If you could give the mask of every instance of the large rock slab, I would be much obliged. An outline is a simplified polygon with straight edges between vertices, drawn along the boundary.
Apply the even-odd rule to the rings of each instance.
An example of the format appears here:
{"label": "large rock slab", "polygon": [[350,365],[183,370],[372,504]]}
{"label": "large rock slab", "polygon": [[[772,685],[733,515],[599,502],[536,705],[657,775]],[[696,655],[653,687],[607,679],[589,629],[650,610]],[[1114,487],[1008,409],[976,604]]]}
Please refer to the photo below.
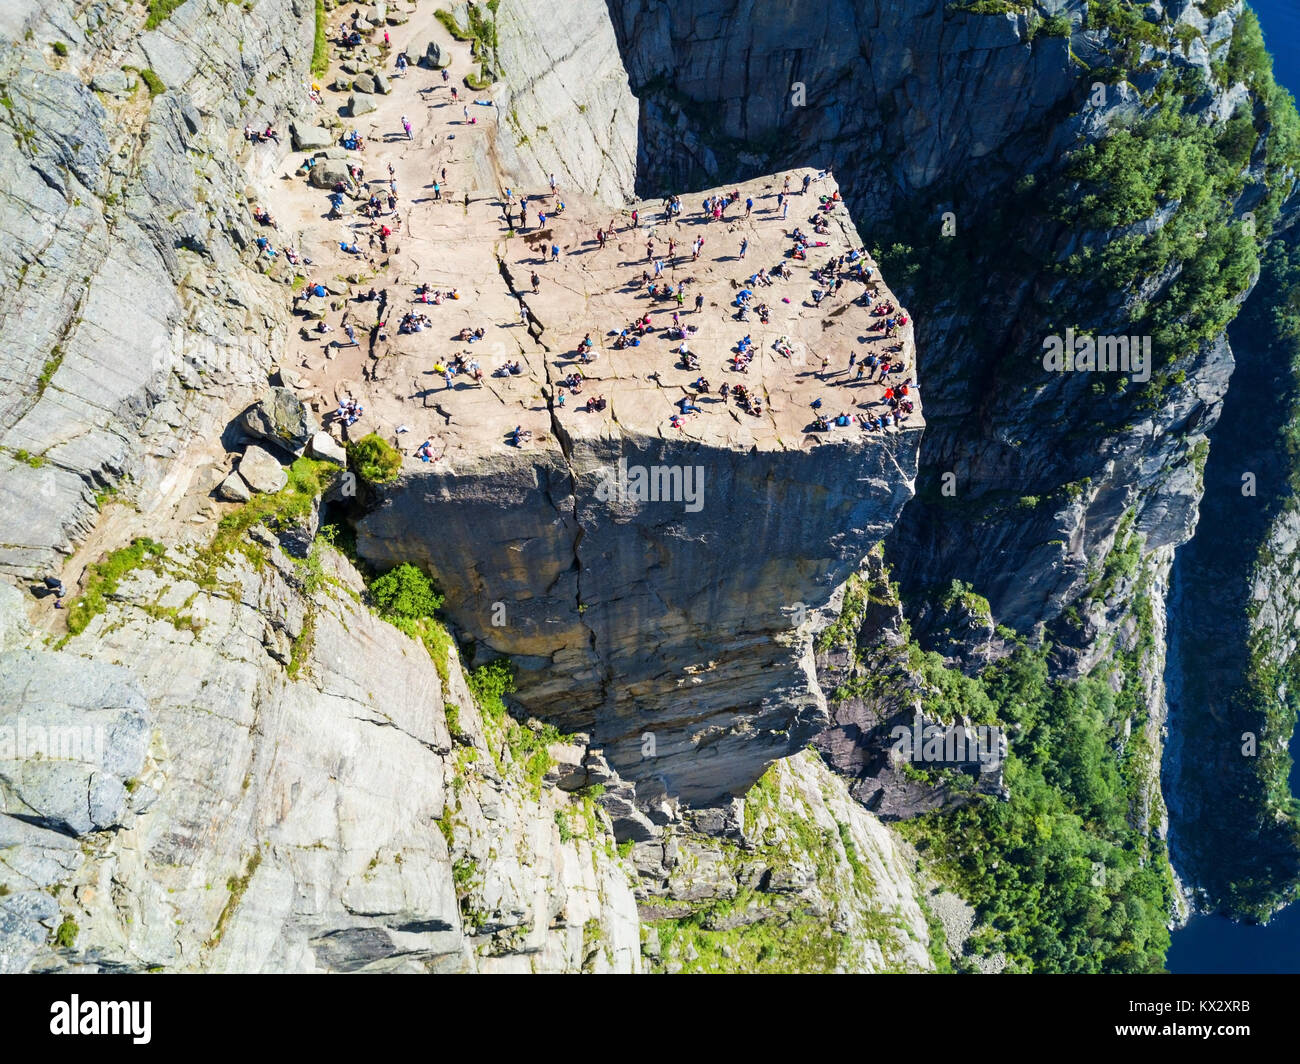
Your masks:
{"label": "large rock slab", "polygon": [[330,131],[318,126],[300,125],[295,123],[290,126],[293,146],[296,151],[309,151],[330,147],[334,142],[334,138]]}
{"label": "large rock slab", "polygon": [[252,407],[244,413],[241,422],[246,431],[259,438],[267,440],[295,454],[301,454],[308,441],[320,428],[315,416],[290,388],[273,387]]}
{"label": "large rock slab", "polygon": [[255,444],[248,446],[240,460],[238,472],[252,491],[262,493],[275,493],[287,484],[287,474],[280,462],[267,450]]}
{"label": "large rock slab", "polygon": [[341,445],[336,442],[328,433],[321,431],[314,434],[308,444],[308,454],[315,459],[334,462],[341,466],[346,466],[346,453]]}
{"label": "large rock slab", "polygon": [[349,96],[346,111],[349,117],[358,117],[375,111],[379,108],[377,102],[369,96],[353,94]]}
{"label": "large rock slab", "polygon": [[149,744],[152,718],[148,703],[129,672],[121,667],[38,650],[18,650],[0,654],[0,810],[58,832],[74,836],[122,825],[128,802],[128,782],[140,774]]}

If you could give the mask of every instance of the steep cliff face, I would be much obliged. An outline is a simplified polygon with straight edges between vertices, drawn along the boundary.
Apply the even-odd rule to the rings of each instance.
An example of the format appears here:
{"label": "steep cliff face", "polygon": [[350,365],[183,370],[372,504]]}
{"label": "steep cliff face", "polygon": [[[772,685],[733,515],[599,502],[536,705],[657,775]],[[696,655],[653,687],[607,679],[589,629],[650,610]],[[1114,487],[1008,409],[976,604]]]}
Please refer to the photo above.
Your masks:
{"label": "steep cliff face", "polygon": [[[1168,210],[1136,228],[1091,231],[1083,218],[1062,226],[1037,200],[1064,155],[1153,108],[1151,92],[1162,70],[1193,71],[1211,80],[1211,61],[1222,62],[1240,6],[1207,17],[1191,2],[1129,25],[1071,3],[998,15],[977,14],[941,4],[798,3],[761,19],[746,18],[746,5],[728,1],[702,4],[610,3],[633,90],[642,100],[638,180],[643,190],[674,188],[701,171],[725,180],[811,150],[814,161],[834,168],[870,241],[910,245],[891,272],[925,311],[918,321],[921,367],[933,398],[918,496],[890,544],[898,576],[913,598],[958,576],[988,598],[996,620],[1025,633],[1073,603],[1112,548],[1119,521],[1132,508],[1149,550],[1183,543],[1193,530],[1199,489],[1190,458],[1216,417],[1233,363],[1221,333],[1185,353],[1156,351],[1156,362],[1177,364],[1160,384],[1158,401],[1137,402],[1113,376],[1043,372],[1041,341],[1073,324],[1079,332],[1126,335],[1142,308],[1166,295],[1181,263],[1161,263],[1162,275],[1138,280],[1131,293],[1108,291],[1089,312],[1090,283],[1052,277],[1073,254],[1134,233],[1155,234],[1171,220]],[[1224,122],[1249,95],[1245,85],[1230,78],[1211,87],[1191,108],[1198,120]],[[1257,202],[1265,164],[1256,156],[1244,200]]]}
{"label": "steep cliff face", "polygon": [[1206,492],[1197,536],[1179,552],[1174,571],[1169,679],[1174,708],[1166,789],[1173,817],[1172,849],[1196,889],[1197,904],[1262,920],[1295,894],[1300,876],[1300,838],[1289,780],[1293,761],[1287,749],[1295,723],[1294,673],[1300,618],[1300,518],[1295,505],[1292,437],[1296,403],[1295,320],[1290,311],[1297,255],[1293,238],[1270,250],[1266,272],[1233,333],[1243,353],[1205,467]]}
{"label": "steep cliff face", "polygon": [[[319,502],[281,523],[271,495],[237,506],[211,497],[243,432],[237,416],[263,389],[284,348],[291,273],[255,253],[248,208],[282,160],[279,148],[242,141],[243,123],[321,122],[306,93],[314,13],[300,3],[189,0],[147,31],[138,6],[45,4],[4,11],[2,197],[7,434],[3,442],[3,567],[14,577],[48,574],[73,551],[74,620],[9,588],[0,595],[0,969],[8,971],[640,971],[643,946],[669,970],[694,964],[685,935],[643,933],[638,906],[689,901],[715,923],[744,892],[747,913],[724,921],[794,945],[825,922],[823,949],[796,951],[780,965],[834,970],[926,969],[937,955],[909,865],[893,834],[849,799],[842,780],[805,759],[776,770],[736,838],[745,855],[701,876],[701,856],[729,849],[726,817],[680,818],[677,799],[710,802],[747,789],[771,761],[798,749],[825,721],[809,637],[837,608],[837,589],[910,498],[920,426],[828,448],[800,436],[768,449],[739,428],[724,441],[653,440],[625,406],[625,432],[559,432],[545,454],[458,456],[455,472],[409,475],[366,522],[359,538],[373,561],[421,561],[445,583],[452,615],[488,649],[516,654],[523,703],[578,733],[567,736],[480,706],[449,640],[426,649],[374,615],[359,571],[315,534]],[[575,10],[561,35],[541,5],[519,4],[501,16],[505,69],[537,71],[536,83],[508,82],[513,112],[543,126],[550,114],[590,114],[586,133],[473,164],[482,175],[538,166],[614,199],[631,189],[632,144],[623,76],[585,77],[584,62],[606,65],[614,44],[608,22]],[[703,510],[625,501],[598,489],[625,462],[705,469]],[[763,533],[753,544],[735,534],[739,520]],[[551,40],[581,43],[573,53],[547,50]]]}
{"label": "steep cliff face", "polygon": [[632,198],[635,192],[638,102],[632,93],[603,0],[572,0],[560,5],[539,0],[517,0],[497,8],[498,58],[502,89],[496,104],[506,116],[505,135],[498,138],[501,166],[520,181],[554,173],[566,188],[579,188],[614,206]]}
{"label": "steep cliff face", "polygon": [[[13,647],[0,664],[5,708],[0,727],[15,750],[0,750],[0,930],[2,970],[415,971],[639,970],[640,950],[630,868],[615,853],[607,817],[595,806],[578,813],[584,830],[561,835],[560,821],[580,800],[526,775],[500,727],[482,718],[452,648],[441,662],[358,603],[362,581],[344,558],[323,547],[310,567],[290,559],[263,530],[265,563],[237,553],[222,563],[214,585],[196,572],[193,552],[166,555],[122,581],[109,608],[59,651]],[[22,605],[5,596],[9,644],[22,642]],[[84,749],[59,751],[85,728],[94,731]],[[71,921],[74,941],[49,942],[51,932]],[[34,757],[38,741],[55,742],[49,758]]]}
{"label": "steep cliff face", "polygon": [[[919,434],[909,431],[881,439],[818,448],[813,451],[741,451],[630,436],[572,441],[572,447],[534,459],[485,462],[450,473],[410,473],[359,526],[359,551],[377,565],[411,560],[428,567],[447,594],[450,618],[494,653],[508,653],[520,668],[520,699],[565,730],[589,732],[620,773],[637,780],[644,800],[668,797],[698,805],[742,794],[772,760],[800,749],[825,723],[825,704],[811,667],[810,634],[826,623],[837,592],[861,559],[889,528],[909,494]],[[682,502],[611,497],[605,489],[617,475],[622,468],[702,469],[703,487],[698,513]]]}
{"label": "steep cliff face", "polygon": [[[243,5],[189,0],[156,29],[140,32],[140,11],[125,2],[84,6],[54,1],[6,7],[0,69],[3,98],[0,145],[0,280],[7,294],[0,312],[3,435],[0,444],[0,569],[29,578],[62,560],[95,523],[97,493],[121,485],[147,509],[182,490],[193,464],[179,459],[193,439],[219,436],[231,401],[260,389],[288,325],[283,300],[246,265],[256,257],[244,193],[248,178],[238,163],[251,150],[239,133],[247,120],[286,124],[304,106],[313,27],[310,4],[273,2]],[[255,155],[245,159],[255,172],[262,164]]]}

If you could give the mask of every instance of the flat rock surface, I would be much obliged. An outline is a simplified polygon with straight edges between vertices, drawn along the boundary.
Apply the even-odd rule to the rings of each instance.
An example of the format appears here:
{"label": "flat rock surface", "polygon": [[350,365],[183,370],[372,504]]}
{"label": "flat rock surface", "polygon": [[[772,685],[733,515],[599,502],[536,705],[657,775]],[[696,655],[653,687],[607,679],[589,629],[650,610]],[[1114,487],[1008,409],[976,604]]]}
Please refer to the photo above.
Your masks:
{"label": "flat rock surface", "polygon": [[[431,436],[436,460],[471,459],[505,448],[516,425],[532,433],[528,446],[558,447],[556,429],[574,438],[630,434],[668,438],[680,435],[711,445],[744,449],[797,449],[866,434],[859,424],[812,433],[815,399],[826,416],[884,413],[884,384],[854,380],[848,357],[888,354],[906,368],[892,380],[913,379],[911,428],[922,424],[910,317],[895,339],[886,339],[876,305],[896,302],[877,271],[871,286],[847,279],[839,294],[814,304],[812,270],[864,244],[843,204],[821,211],[821,199],[837,192],[833,176],[800,169],[746,183],[720,223],[704,219],[702,199],[731,189],[710,189],[682,194],[682,214],[665,223],[660,200],[636,205],[640,225],[633,228],[630,213],[562,188],[554,197],[545,183],[510,190],[516,227],[520,196],[529,197],[528,227],[511,230],[504,217],[506,179],[496,176],[492,127],[502,116],[481,95],[461,89],[459,103],[450,96],[466,64],[463,45],[449,41],[453,79],[413,64],[372,114],[343,124],[366,138],[365,151],[345,153],[364,170],[364,192],[381,196],[384,214],[372,222],[348,199],[343,219],[329,220],[326,194],[297,179],[274,182],[267,200],[283,235],[313,262],[298,268],[308,282],[352,279],[351,296],[331,299],[324,317],[332,332],[290,342],[298,386],[336,435],[345,435],[331,414],[340,399],[355,398],[365,409],[346,437],[376,430],[409,452]],[[659,284],[685,282],[681,321],[699,330],[686,341],[699,360],[699,370],[686,369],[668,332],[676,302],[651,298],[642,279],[663,262]],[[735,295],[746,286],[769,308],[769,323],[736,320]],[[744,385],[764,400],[760,417],[716,396],[721,384]],[[614,350],[617,332],[647,312],[654,327],[636,347]],[[459,352],[482,367],[482,384],[457,373],[448,388],[441,369]],[[702,374],[712,387],[678,429],[670,423]],[[745,373],[727,366],[737,343],[748,334],[757,353]],[[783,264],[791,275],[768,286],[749,284],[753,273]],[[815,243],[802,262],[788,257],[798,227]],[[428,327],[404,334],[398,327],[408,311],[428,315]],[[422,284],[460,297],[426,305],[415,291]],[[563,379],[580,367],[586,381],[558,405]],[[576,346],[589,333],[598,358],[585,366],[575,358]],[[776,201],[787,175],[793,192],[785,220]],[[530,332],[521,319],[517,294],[522,294],[537,324]],[[387,212],[390,165],[398,197],[395,215]],[[388,303],[356,301],[371,288],[387,293]],[[486,332],[473,344],[456,339],[465,327]],[[588,396],[604,396],[605,410],[586,412]],[[374,221],[394,229],[383,250]],[[520,363],[520,375],[496,375],[508,360]],[[699,259],[692,261],[692,241],[705,240]],[[600,228],[612,234],[602,249],[595,236]],[[805,172],[813,178],[808,194],[799,194]],[[793,353],[785,357],[775,346],[784,337]],[[702,311],[693,312],[696,293],[705,296]],[[815,219],[825,219],[825,233],[813,233]],[[409,140],[402,128],[403,115],[413,123]],[[534,270],[541,280],[535,295],[529,280]],[[352,324],[355,346],[341,332]]]}

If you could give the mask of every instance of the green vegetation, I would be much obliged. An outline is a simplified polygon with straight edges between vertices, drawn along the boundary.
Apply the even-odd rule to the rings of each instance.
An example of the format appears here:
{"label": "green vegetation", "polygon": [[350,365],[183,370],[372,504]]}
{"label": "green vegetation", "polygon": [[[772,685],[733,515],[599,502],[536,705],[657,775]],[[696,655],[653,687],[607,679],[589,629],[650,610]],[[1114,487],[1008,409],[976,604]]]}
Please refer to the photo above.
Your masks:
{"label": "green vegetation", "polygon": [[319,78],[327,75],[330,58],[329,45],[327,36],[328,22],[323,0],[315,0],[313,55],[310,68],[313,76]]}
{"label": "green vegetation", "polygon": [[382,615],[387,619],[398,618],[414,620],[430,617],[443,605],[444,597],[435,591],[430,580],[421,570],[409,564],[403,564],[375,579],[368,588]]}
{"label": "green vegetation", "polygon": [[246,864],[244,873],[240,876],[232,876],[227,879],[228,898],[220,914],[211,936],[204,944],[205,949],[213,949],[220,943],[229,920],[237,908],[254,874],[261,863],[262,855],[260,849],[255,851]]}
{"label": "green vegetation", "polygon": [[334,463],[315,460],[304,456],[295,460],[288,470],[286,486],[276,493],[256,495],[220,520],[213,542],[198,555],[195,578],[201,586],[209,588],[215,584],[217,569],[232,550],[238,549],[259,565],[264,559],[264,553],[259,546],[246,540],[248,529],[260,523],[272,530],[291,527],[304,521],[311,512],[316,500],[327,490],[339,471]]}
{"label": "green vegetation", "polygon": [[[1010,801],[979,797],[954,812],[927,815],[900,825],[901,832],[915,842],[934,872],[975,905],[984,926],[975,943],[976,952],[1005,951],[1012,969],[1048,972],[1132,972],[1160,970],[1169,941],[1167,924],[1175,893],[1164,844],[1149,833],[1151,825],[1135,815],[1153,784],[1151,754],[1141,737],[1146,717],[1138,665],[1148,645],[1144,636],[1134,649],[1076,682],[1049,678],[1046,647],[1021,650],[973,680],[954,673],[945,681],[945,710],[984,708],[1013,736],[1004,769]],[[934,683],[943,664],[930,657],[926,664],[926,679]],[[1150,609],[1140,596],[1135,609]],[[1126,721],[1133,728],[1126,742]]]}
{"label": "green vegetation", "polygon": [[141,68],[139,73],[148,90],[151,97],[155,97],[166,91],[166,87],[159,76],[152,69],[146,68]]}
{"label": "green vegetation", "polygon": [[424,644],[444,684],[449,678],[448,663],[453,643],[445,625],[434,615],[444,601],[427,576],[415,566],[403,564],[379,576],[370,583],[369,592],[380,616],[406,634]]}
{"label": "green vegetation", "polygon": [[43,455],[34,455],[24,449],[18,449],[13,452],[13,457],[18,461],[28,465],[32,468],[41,468],[46,464],[47,460]]}
{"label": "green vegetation", "polygon": [[55,345],[51,350],[48,358],[44,364],[37,380],[37,388],[36,395],[38,399],[42,395],[52,380],[63,360],[63,351],[61,345]]}
{"label": "green vegetation", "polygon": [[349,463],[358,476],[366,482],[378,485],[388,483],[396,479],[401,470],[402,462],[401,454],[385,440],[377,434],[371,433],[348,445],[347,452]]}
{"label": "green vegetation", "polygon": [[173,13],[186,0],[148,0],[148,12],[145,23],[145,30],[155,29]]}
{"label": "green vegetation", "polygon": [[55,944],[61,948],[69,949],[74,948],[79,931],[79,926],[71,916],[65,916],[55,932],[54,937]]}
{"label": "green vegetation", "polygon": [[69,52],[67,44],[59,39],[50,43],[50,47],[56,55],[62,58],[68,56]]}
{"label": "green vegetation", "polygon": [[112,552],[105,559],[88,567],[84,593],[73,600],[67,611],[67,624],[69,632],[74,635],[81,634],[92,620],[106,609],[108,598],[115,593],[122,578],[134,570],[142,568],[155,568],[166,550],[163,545],[147,538],[137,538],[128,546]]}

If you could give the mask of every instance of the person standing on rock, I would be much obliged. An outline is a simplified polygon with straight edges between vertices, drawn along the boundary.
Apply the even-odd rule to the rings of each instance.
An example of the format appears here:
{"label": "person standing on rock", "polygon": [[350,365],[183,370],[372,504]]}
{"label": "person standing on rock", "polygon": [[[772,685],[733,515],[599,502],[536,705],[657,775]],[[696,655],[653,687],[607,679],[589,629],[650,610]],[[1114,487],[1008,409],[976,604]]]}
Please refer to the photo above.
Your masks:
{"label": "person standing on rock", "polygon": [[533,293],[538,294],[540,283],[540,278],[536,271],[532,271],[530,279]]}
{"label": "person standing on rock", "polygon": [[741,241],[739,253],[739,258],[743,259],[745,258],[748,246],[748,241],[746,237]]}
{"label": "person standing on rock", "polygon": [[704,298],[701,292],[696,294],[695,301],[695,312],[697,313],[701,312],[704,302]]}
{"label": "person standing on rock", "polygon": [[746,208],[745,217],[748,218],[752,213],[754,202],[751,196],[746,198]]}
{"label": "person standing on rock", "polygon": [[441,200],[441,185],[436,179],[433,184],[434,198],[436,202]]}
{"label": "person standing on rock", "polygon": [[788,214],[789,200],[787,199],[782,206],[781,219],[784,220],[787,218]]}
{"label": "person standing on rock", "polygon": [[631,228],[635,229],[639,227],[639,218],[638,211],[634,209],[631,213]]}
{"label": "person standing on rock", "polygon": [[805,174],[803,178],[802,189],[803,194],[807,194],[812,180],[811,175]]}
{"label": "person standing on rock", "polygon": [[408,117],[404,115],[401,118],[401,123],[406,135],[408,141],[412,139],[412,127]]}
{"label": "person standing on rock", "polygon": [[554,196],[557,192],[558,187],[555,175],[552,171],[549,178],[549,183],[551,194]]}
{"label": "person standing on rock", "polygon": [[551,261],[553,262],[558,261],[560,250],[557,244],[553,244],[551,251]]}

